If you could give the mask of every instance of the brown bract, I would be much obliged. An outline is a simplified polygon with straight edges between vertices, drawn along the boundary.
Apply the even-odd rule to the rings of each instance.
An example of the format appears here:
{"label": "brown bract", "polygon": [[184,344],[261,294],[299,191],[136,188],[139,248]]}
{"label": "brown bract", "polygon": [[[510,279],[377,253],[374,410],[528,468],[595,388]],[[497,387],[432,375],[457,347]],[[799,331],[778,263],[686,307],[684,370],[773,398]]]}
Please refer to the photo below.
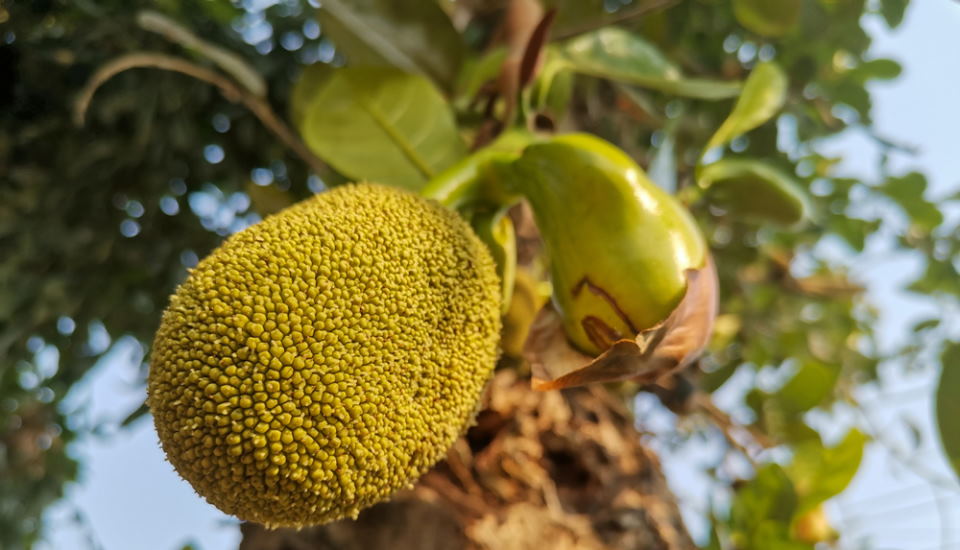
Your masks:
{"label": "brown bract", "polygon": [[687,293],[672,313],[659,325],[640,331],[633,340],[625,339],[618,341],[598,356],[594,358],[576,349],[565,336],[561,317],[550,303],[542,309],[533,325],[525,346],[524,355],[531,365],[533,389],[543,391],[573,387],[594,383],[619,381],[631,379],[643,383],[654,382],[684,367],[697,357],[708,343],[717,309],[718,281],[713,260],[708,256],[705,266],[696,270],[687,270]]}

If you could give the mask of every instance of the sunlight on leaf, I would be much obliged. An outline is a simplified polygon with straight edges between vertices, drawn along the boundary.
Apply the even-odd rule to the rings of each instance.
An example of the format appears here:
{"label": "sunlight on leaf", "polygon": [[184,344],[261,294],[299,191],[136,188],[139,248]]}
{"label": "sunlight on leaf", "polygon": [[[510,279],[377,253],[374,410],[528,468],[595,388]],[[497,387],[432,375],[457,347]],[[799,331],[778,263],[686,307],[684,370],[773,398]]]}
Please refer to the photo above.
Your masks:
{"label": "sunlight on leaf", "polygon": [[734,138],[767,122],[779,111],[785,102],[788,82],[787,77],[780,67],[773,62],[759,63],[751,73],[745,84],[732,112],[712,137],[705,148],[705,151],[726,144]]}
{"label": "sunlight on leaf", "polygon": [[[295,109],[303,116],[296,122],[308,146],[337,170],[350,178],[373,181],[418,190],[426,181],[464,156],[466,148],[457,131],[451,109],[439,91],[425,78],[386,68],[351,68],[336,70],[311,92],[305,92],[298,86],[293,93]],[[300,83],[304,86],[313,86],[316,80],[304,78]]]}

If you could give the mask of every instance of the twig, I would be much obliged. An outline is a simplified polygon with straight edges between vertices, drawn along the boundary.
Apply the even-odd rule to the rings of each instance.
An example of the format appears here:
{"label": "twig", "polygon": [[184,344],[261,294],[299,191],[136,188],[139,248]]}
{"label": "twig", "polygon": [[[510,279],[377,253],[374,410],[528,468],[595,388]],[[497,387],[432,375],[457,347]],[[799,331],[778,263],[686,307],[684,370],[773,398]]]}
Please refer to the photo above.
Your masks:
{"label": "twig", "polygon": [[223,75],[212,70],[177,57],[164,54],[145,52],[137,52],[118,57],[106,63],[95,72],[81,91],[74,104],[74,121],[79,126],[83,126],[86,112],[95,93],[107,80],[120,73],[133,68],[156,68],[187,75],[215,86],[228,101],[242,104],[249,110],[281,141],[306,163],[314,173],[320,174],[326,171],[326,165],[308,149],[300,139],[275,113],[265,99],[241,87]]}
{"label": "twig", "polygon": [[616,13],[611,17],[607,18],[602,18],[597,21],[577,28],[571,29],[555,35],[555,39],[564,39],[595,30],[599,28],[618,23],[628,20],[632,18],[641,16],[657,10],[669,8],[673,5],[678,4],[680,0],[657,0],[643,3],[631,9],[624,9]]}
{"label": "twig", "polygon": [[729,446],[737,451],[747,460],[754,471],[758,470],[759,466],[749,449],[738,441],[734,436],[732,432],[732,425],[714,422],[715,427],[720,431]]}
{"label": "twig", "polygon": [[150,10],[143,10],[137,14],[137,24],[145,30],[159,34],[168,40],[189,49],[194,49],[209,59],[224,71],[229,74],[242,86],[258,97],[266,97],[267,85],[263,78],[240,56],[217,45],[208,42],[198,37],[192,32],[175,21],[164,15]]}
{"label": "twig", "polygon": [[765,449],[773,448],[776,444],[770,437],[753,427],[739,424],[732,420],[728,414],[717,407],[712,401],[707,394],[698,391],[693,398],[695,406],[703,412],[723,431],[727,431],[734,427],[738,427],[748,432],[756,443]]}

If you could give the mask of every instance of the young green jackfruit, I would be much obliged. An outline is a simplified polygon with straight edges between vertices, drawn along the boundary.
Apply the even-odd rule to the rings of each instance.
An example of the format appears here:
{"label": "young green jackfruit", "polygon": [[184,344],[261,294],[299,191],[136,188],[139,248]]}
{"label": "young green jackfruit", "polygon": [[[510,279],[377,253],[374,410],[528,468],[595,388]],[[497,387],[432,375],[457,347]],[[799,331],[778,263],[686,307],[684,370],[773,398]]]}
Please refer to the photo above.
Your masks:
{"label": "young green jackfruit", "polygon": [[451,211],[407,192],[370,183],[344,186],[299,203],[235,235],[197,265],[171,299],[154,342],[147,394],[162,446],[176,469],[204,498],[228,514],[274,527],[312,525],[352,516],[407,486],[443,457],[470,420],[497,358],[500,323],[499,283],[490,254],[464,221]]}
{"label": "young green jackfruit", "polygon": [[612,144],[587,134],[570,134],[528,146],[514,167],[524,183],[523,191],[533,210],[550,259],[554,299],[568,337],[582,351],[596,357],[620,339],[629,339],[667,319],[687,292],[687,271],[704,268],[708,250],[696,222],[680,203],[652,183],[632,159]]}

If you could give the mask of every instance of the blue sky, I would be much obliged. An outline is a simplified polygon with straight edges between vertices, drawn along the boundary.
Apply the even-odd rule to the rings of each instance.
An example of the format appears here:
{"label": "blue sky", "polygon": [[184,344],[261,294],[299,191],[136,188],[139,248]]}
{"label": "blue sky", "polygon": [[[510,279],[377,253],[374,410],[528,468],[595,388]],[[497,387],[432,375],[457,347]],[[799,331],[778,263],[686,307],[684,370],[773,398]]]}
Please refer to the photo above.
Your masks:
{"label": "blue sky", "polygon": [[[238,547],[239,537],[236,521],[204,503],[163,458],[150,418],[143,418],[128,429],[78,441],[72,449],[83,465],[79,481],[68,486],[66,498],[47,512],[47,540],[39,545],[40,550],[93,547],[108,550],[174,550],[190,542],[204,550]],[[943,479],[948,488],[935,489],[880,445],[872,445],[862,468],[849,490],[831,504],[830,513],[844,536],[843,548],[860,548],[868,540],[872,548],[926,550],[960,550],[960,493],[952,474],[941,458],[935,441],[930,396],[937,371],[931,368],[905,377],[897,364],[883,369],[883,385],[861,392],[874,424],[883,427],[892,444],[909,450],[906,432],[897,428],[905,417],[916,423],[925,436],[921,447],[906,454],[930,475]],[[920,169],[929,176],[934,198],[960,189],[960,3],[943,0],[913,0],[903,26],[891,33],[879,18],[866,22],[875,39],[872,51],[875,57],[891,57],[903,63],[905,73],[898,81],[873,85],[874,119],[880,134],[920,148],[918,156],[897,155],[892,162],[897,170]],[[851,266],[854,277],[867,284],[872,297],[882,310],[880,331],[883,339],[891,342],[905,339],[910,323],[938,312],[935,304],[921,301],[896,289],[920,268],[915,258],[873,246],[867,250],[867,259]],[[132,360],[144,352],[136,342],[122,339],[70,396],[88,422],[120,420],[143,400],[143,392]],[[822,150],[845,156],[839,170],[853,174],[875,174],[876,151],[868,139],[853,133],[823,144]],[[692,511],[700,508],[706,496],[691,467],[696,461],[696,452],[680,450],[676,461],[664,460],[677,490]],[[863,421],[852,411],[842,412],[832,423]],[[649,417],[651,423],[672,421],[667,417]],[[691,520],[694,530],[703,528]]]}

